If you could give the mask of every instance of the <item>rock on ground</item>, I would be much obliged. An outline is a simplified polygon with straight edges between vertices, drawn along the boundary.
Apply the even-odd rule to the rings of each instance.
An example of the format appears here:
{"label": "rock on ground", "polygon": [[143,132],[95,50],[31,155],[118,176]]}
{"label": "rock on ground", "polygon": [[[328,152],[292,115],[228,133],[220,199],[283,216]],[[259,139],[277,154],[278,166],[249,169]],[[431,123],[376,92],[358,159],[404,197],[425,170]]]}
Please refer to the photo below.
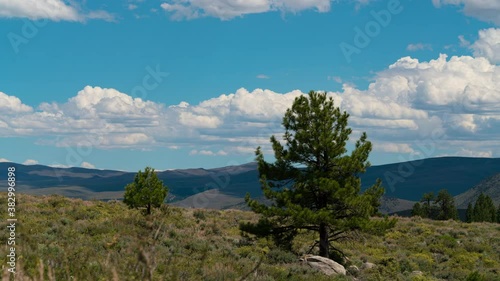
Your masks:
{"label": "rock on ground", "polygon": [[311,255],[307,255],[300,260],[305,261],[308,265],[321,271],[325,274],[329,276],[334,275],[346,275],[346,269],[340,264],[330,259],[324,257]]}
{"label": "rock on ground", "polygon": [[357,276],[359,274],[360,270],[357,266],[353,265],[352,265],[348,267],[347,270],[348,273],[353,276]]}
{"label": "rock on ground", "polygon": [[370,269],[376,266],[375,264],[369,262],[365,262],[361,267],[361,269]]}

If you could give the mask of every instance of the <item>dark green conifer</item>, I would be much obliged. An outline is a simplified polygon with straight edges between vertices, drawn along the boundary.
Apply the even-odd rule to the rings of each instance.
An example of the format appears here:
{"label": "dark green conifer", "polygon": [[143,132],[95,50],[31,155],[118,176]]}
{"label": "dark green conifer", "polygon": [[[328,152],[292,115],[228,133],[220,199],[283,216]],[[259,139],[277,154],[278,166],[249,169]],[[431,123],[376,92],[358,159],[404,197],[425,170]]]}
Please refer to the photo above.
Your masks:
{"label": "dark green conifer", "polygon": [[347,153],[346,145],[352,131],[348,126],[348,114],[335,106],[332,98],[328,98],[326,94],[311,91],[308,96],[301,96],[296,98],[291,108],[287,110],[282,123],[285,129],[283,144],[272,135],[271,141],[276,161],[272,163],[266,162],[260,147],[255,150],[263,193],[273,204],[264,204],[252,198],[247,194],[246,201],[253,211],[262,215],[260,221],[255,224],[249,223],[241,225],[241,230],[263,236],[272,235],[276,241],[290,245],[297,231],[303,229],[317,232],[319,236],[319,254],[325,258],[334,254],[332,250],[338,253],[340,249],[332,247],[331,242],[344,237],[354,230],[368,230],[382,232],[395,224],[395,220],[369,220],[378,213],[379,200],[384,192],[380,179],[370,188],[361,194],[361,181],[359,176],[369,166],[368,157],[373,145],[367,139],[367,135],[363,132],[351,153]]}

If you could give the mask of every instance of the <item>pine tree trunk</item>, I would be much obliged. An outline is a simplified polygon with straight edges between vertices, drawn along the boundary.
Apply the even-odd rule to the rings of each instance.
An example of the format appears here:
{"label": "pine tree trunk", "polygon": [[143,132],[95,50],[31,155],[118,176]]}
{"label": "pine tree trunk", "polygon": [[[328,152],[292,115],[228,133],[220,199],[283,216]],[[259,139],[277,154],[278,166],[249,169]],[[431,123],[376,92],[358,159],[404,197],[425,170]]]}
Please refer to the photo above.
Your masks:
{"label": "pine tree trunk", "polygon": [[320,236],[319,251],[319,255],[323,257],[329,258],[329,246],[328,233],[328,229],[326,224],[321,223],[319,227]]}
{"label": "pine tree trunk", "polygon": [[151,203],[148,203],[147,208],[147,213],[148,215],[151,214]]}

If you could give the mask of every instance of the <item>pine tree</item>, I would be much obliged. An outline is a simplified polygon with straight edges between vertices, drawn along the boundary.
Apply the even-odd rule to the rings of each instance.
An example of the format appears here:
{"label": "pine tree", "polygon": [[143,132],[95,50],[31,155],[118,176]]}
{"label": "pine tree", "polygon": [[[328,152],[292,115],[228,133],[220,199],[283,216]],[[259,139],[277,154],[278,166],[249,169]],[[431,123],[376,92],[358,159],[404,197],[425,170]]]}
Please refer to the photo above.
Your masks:
{"label": "pine tree", "polygon": [[146,167],[143,173],[140,169],[135,177],[133,182],[129,184],[125,187],[124,202],[126,204],[131,208],[139,208],[146,207],[146,214],[151,214],[152,207],[159,207],[163,204],[168,192],[168,188],[164,186],[162,181],[158,179],[158,178],[153,168]]}
{"label": "pine tree", "polygon": [[473,214],[473,204],[470,202],[468,205],[466,212],[466,222],[468,222],[469,223],[474,221]]}
{"label": "pine tree", "polygon": [[494,204],[491,198],[491,197],[488,196],[481,193],[478,198],[474,206],[473,212],[473,216],[474,220],[472,221],[481,222],[494,222],[497,220],[496,217],[496,212]]}
{"label": "pine tree", "polygon": [[367,159],[373,146],[367,139],[367,135],[363,133],[351,153],[347,154],[346,144],[352,131],[348,126],[348,114],[335,107],[332,98],[327,98],[327,94],[311,91],[308,96],[301,96],[296,98],[291,108],[286,111],[282,124],[285,128],[284,145],[272,135],[271,140],[276,162],[267,163],[259,146],[256,151],[256,156],[262,189],[266,198],[273,202],[270,206],[259,202],[247,195],[245,200],[253,211],[262,215],[258,223],[244,223],[240,225],[241,230],[261,236],[272,236],[277,243],[289,248],[298,230],[309,230],[319,233],[319,254],[325,258],[337,253],[343,253],[340,249],[333,247],[331,243],[347,236],[351,231],[364,230],[383,232],[395,224],[395,219],[370,220],[370,217],[378,213],[379,200],[384,191],[380,179],[364,193],[360,193],[361,183],[359,176],[370,165]]}
{"label": "pine tree", "polygon": [[485,207],[486,205],[485,217],[487,222],[492,222],[492,223],[497,221],[496,216],[496,209],[493,201],[491,197],[487,195],[485,197]]}
{"label": "pine tree", "polygon": [[434,213],[432,204],[435,198],[434,199],[434,194],[433,192],[429,192],[424,194],[420,202],[422,202],[422,217],[425,218],[433,218],[433,213]]}
{"label": "pine tree", "polygon": [[447,220],[449,219],[458,220],[458,211],[455,205],[454,198],[449,194],[447,190],[444,189],[440,191],[439,192],[436,198],[435,202],[438,206],[437,219],[440,220]]}
{"label": "pine tree", "polygon": [[413,216],[417,216],[424,217],[424,212],[420,203],[418,202],[416,203],[415,203],[412,209],[411,214]]}

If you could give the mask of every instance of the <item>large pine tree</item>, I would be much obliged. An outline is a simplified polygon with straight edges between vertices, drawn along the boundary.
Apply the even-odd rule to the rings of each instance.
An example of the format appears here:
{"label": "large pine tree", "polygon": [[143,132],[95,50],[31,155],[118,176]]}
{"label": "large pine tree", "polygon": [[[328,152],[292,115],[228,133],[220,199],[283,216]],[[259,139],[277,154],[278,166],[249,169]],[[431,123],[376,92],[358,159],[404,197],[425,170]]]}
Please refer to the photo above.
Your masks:
{"label": "large pine tree", "polygon": [[372,229],[382,232],[395,224],[395,220],[370,220],[370,217],[378,213],[379,200],[384,192],[380,179],[363,193],[360,192],[361,182],[359,176],[369,166],[368,157],[373,145],[367,139],[367,135],[363,133],[350,154],[347,153],[346,145],[352,131],[348,126],[348,114],[335,107],[333,99],[327,97],[326,93],[319,93],[311,91],[308,96],[301,96],[296,98],[291,108],[287,110],[282,123],[285,129],[283,144],[272,135],[271,142],[276,160],[273,164],[266,162],[259,146],[256,155],[263,193],[272,202],[271,206],[253,199],[247,194],[246,201],[253,211],[262,215],[258,224],[247,223],[241,225],[241,230],[262,236],[272,235],[278,243],[289,245],[299,230],[310,230],[319,233],[319,254],[324,257],[330,257],[331,250],[341,253],[340,249],[332,246],[331,242],[344,237],[354,230]]}

